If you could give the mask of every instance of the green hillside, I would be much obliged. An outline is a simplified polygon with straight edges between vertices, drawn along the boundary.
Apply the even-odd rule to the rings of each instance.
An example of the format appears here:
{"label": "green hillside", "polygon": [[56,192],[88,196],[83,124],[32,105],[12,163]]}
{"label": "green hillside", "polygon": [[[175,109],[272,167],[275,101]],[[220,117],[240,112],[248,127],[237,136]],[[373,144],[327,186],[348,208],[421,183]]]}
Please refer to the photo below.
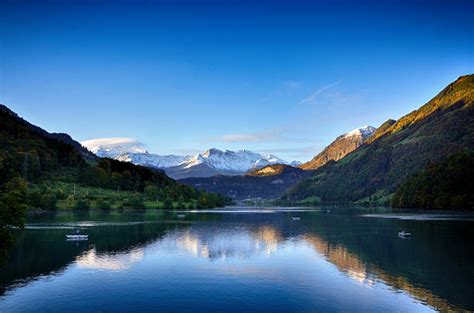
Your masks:
{"label": "green hillside", "polygon": [[431,163],[437,163],[450,155],[466,148],[474,149],[474,74],[461,77],[444,89],[434,98],[419,109],[403,117],[395,123],[391,122],[383,126],[362,146],[337,162],[331,162],[315,171],[313,176],[303,181],[282,197],[283,200],[296,201],[315,196],[319,197],[326,202],[377,201],[386,201],[406,179],[419,172]]}
{"label": "green hillside", "polygon": [[65,134],[51,134],[31,124],[19,117],[5,106],[0,106],[0,243],[5,246],[10,238],[4,230],[7,225],[22,227],[24,212],[28,208],[51,210],[58,209],[108,209],[117,208],[121,209],[168,208],[205,208],[222,206],[228,203],[228,198],[196,189],[176,182],[160,171],[110,159],[97,158]]}

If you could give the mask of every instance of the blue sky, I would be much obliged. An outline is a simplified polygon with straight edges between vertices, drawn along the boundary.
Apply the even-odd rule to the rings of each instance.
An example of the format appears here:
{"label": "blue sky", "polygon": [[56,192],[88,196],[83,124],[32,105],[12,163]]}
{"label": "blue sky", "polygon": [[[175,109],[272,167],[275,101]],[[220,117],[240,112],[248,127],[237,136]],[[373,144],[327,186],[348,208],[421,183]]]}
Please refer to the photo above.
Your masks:
{"label": "blue sky", "polygon": [[273,153],[285,159],[308,160],[341,133],[363,125],[378,126],[389,118],[398,118],[423,104],[459,75],[474,73],[474,28],[472,21],[474,2],[386,1],[351,2],[339,1],[274,2],[238,1],[205,2],[193,1],[106,1],[50,1],[46,4],[38,2],[0,1],[0,101],[28,120],[52,132],[66,132],[78,140],[106,137],[131,137],[145,143],[149,151],[162,154],[175,153],[192,153],[212,147],[223,149],[244,149]]}

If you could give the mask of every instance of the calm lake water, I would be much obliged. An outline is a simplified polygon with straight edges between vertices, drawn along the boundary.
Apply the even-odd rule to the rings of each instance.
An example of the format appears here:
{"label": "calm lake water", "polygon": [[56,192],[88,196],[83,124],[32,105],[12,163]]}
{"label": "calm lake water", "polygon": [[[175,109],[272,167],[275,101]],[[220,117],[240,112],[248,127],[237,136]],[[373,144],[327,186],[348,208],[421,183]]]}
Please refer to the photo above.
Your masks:
{"label": "calm lake water", "polygon": [[[0,312],[253,312],[258,311],[289,312],[334,311],[367,312],[418,312],[453,309],[474,310],[474,216],[465,214],[421,213],[406,213],[381,209],[333,208],[295,209],[263,209],[235,208],[209,211],[179,213],[170,211],[97,213],[75,212],[48,213],[30,216],[25,231],[16,231],[17,239],[9,260],[0,271]],[[65,235],[80,227],[89,235],[89,241],[77,242],[65,241]],[[410,239],[398,238],[398,232],[403,229],[414,234]]]}

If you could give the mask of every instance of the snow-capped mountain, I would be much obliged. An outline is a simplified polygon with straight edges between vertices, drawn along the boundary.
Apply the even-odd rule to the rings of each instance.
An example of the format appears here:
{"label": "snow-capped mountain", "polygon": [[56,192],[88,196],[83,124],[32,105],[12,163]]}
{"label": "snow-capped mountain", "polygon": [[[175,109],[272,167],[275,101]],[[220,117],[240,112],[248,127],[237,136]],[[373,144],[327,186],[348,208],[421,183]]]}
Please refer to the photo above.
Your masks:
{"label": "snow-capped mountain", "polygon": [[223,151],[218,149],[213,148],[202,153],[195,155],[179,165],[165,169],[168,175],[176,179],[181,179],[191,177],[210,177],[216,175],[242,175],[252,169],[261,168],[271,164],[287,164],[289,163],[271,154],[261,154],[246,150],[233,151],[227,150]]}
{"label": "snow-capped mountain", "polygon": [[301,165],[299,167],[306,170],[314,170],[322,166],[331,160],[337,161],[356,149],[366,141],[376,130],[376,128],[371,126],[363,126],[346,133],[339,136],[329,145],[321,152],[312,159],[312,160]]}
{"label": "snow-capped mountain", "polygon": [[273,164],[287,164],[294,165],[296,161],[289,163],[271,154],[262,154],[246,150],[233,151],[227,150],[223,151],[218,149],[213,148],[201,153],[192,156],[188,155],[160,155],[149,153],[145,148],[143,144],[136,140],[129,138],[105,138],[84,141],[81,144],[100,157],[107,157],[140,165],[157,168],[164,169],[170,177],[177,179],[192,177],[208,177],[216,175],[241,175],[252,169],[258,169]]}
{"label": "snow-capped mountain", "polygon": [[117,160],[134,163],[134,164],[164,169],[172,167],[177,166],[184,163],[189,160],[192,156],[184,155],[160,155],[148,153],[124,153],[116,157]]}
{"label": "snow-capped mountain", "polygon": [[287,162],[273,155],[268,154],[264,155],[246,150],[232,151],[229,150],[223,151],[213,148],[193,157],[185,163],[183,163],[184,167],[187,168],[201,164],[205,164],[212,168],[224,171],[243,173],[253,168],[260,168],[270,164],[287,164]]}
{"label": "snow-capped mountain", "polygon": [[114,137],[112,138],[102,138],[89,140],[81,142],[82,145],[95,154],[100,157],[117,158],[121,155],[127,153],[147,153],[143,143],[131,138]]}
{"label": "snow-capped mountain", "polygon": [[298,167],[303,164],[301,161],[291,161],[288,165],[295,167]]}
{"label": "snow-capped mountain", "polygon": [[376,130],[376,128],[375,127],[366,125],[367,126],[365,126],[358,128],[355,129],[343,135],[345,138],[350,137],[359,136],[365,139],[371,136]]}

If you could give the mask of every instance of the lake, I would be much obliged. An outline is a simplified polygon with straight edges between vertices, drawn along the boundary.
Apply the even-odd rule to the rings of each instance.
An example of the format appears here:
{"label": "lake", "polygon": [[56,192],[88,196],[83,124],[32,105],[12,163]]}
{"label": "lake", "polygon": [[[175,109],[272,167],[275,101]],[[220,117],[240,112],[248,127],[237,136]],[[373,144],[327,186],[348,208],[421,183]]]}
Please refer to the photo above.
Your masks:
{"label": "lake", "polygon": [[[234,208],[202,211],[88,212],[61,212],[29,215],[25,231],[15,230],[16,242],[9,259],[0,271],[0,312],[263,312],[334,312],[339,311],[362,312],[417,312],[447,310],[474,310],[474,215],[466,213],[412,212],[377,209],[324,207],[320,208]],[[77,228],[90,235],[88,241],[66,241],[65,234],[72,233]],[[412,232],[412,238],[400,238],[397,233],[401,230]]]}

